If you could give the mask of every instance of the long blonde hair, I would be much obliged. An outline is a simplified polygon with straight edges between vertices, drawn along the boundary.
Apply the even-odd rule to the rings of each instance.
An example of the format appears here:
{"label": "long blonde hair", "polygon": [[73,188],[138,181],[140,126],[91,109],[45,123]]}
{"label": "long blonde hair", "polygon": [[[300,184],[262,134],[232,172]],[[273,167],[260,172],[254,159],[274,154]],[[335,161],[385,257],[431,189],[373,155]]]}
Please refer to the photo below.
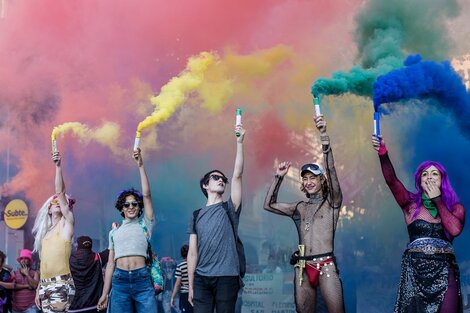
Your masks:
{"label": "long blonde hair", "polygon": [[[33,236],[35,237],[34,246],[33,252],[37,252],[40,256],[42,246],[42,242],[46,234],[50,229],[52,225],[52,216],[48,214],[48,211],[52,201],[57,195],[53,195],[46,200],[38,212],[35,221],[32,231]],[[66,198],[70,207],[70,196],[66,194]]]}

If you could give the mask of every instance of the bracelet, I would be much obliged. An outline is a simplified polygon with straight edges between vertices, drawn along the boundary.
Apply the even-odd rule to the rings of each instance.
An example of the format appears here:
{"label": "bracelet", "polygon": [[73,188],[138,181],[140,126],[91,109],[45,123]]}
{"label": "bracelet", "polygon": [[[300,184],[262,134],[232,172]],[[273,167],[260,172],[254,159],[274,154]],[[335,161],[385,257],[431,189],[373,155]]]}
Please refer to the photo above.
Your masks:
{"label": "bracelet", "polygon": [[323,141],[329,141],[330,139],[328,135],[320,135],[320,139]]}

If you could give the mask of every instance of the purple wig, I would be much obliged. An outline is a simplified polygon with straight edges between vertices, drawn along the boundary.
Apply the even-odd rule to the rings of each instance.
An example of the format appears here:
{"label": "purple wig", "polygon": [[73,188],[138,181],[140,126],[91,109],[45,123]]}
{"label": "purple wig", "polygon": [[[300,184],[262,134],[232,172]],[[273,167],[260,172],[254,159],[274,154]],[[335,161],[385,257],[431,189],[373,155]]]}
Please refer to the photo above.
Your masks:
{"label": "purple wig", "polygon": [[415,185],[417,192],[412,195],[412,200],[417,204],[416,210],[413,216],[414,220],[420,212],[422,203],[422,199],[421,196],[424,191],[421,185],[421,175],[423,171],[432,166],[435,166],[439,171],[441,175],[441,197],[447,208],[451,213],[453,205],[459,201],[457,196],[452,187],[448,178],[448,174],[444,167],[440,163],[432,161],[425,161],[419,165],[414,175]]}

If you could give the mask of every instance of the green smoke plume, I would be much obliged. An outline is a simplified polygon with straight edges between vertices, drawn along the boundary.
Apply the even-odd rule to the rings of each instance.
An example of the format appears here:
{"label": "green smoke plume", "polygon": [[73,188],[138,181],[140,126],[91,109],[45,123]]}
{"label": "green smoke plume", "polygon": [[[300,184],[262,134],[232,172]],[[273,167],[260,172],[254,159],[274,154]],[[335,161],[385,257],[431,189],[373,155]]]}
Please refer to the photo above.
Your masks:
{"label": "green smoke plume", "polygon": [[348,92],[358,95],[372,97],[372,84],[378,76],[397,68],[402,67],[406,55],[418,53],[428,60],[441,60],[447,57],[451,48],[446,26],[446,20],[457,16],[459,12],[459,7],[456,0],[370,0],[365,5],[356,17],[356,27],[355,38],[358,50],[357,64],[347,72],[338,71],[333,73],[331,79],[323,78],[318,79],[312,87],[312,94],[338,95]]}

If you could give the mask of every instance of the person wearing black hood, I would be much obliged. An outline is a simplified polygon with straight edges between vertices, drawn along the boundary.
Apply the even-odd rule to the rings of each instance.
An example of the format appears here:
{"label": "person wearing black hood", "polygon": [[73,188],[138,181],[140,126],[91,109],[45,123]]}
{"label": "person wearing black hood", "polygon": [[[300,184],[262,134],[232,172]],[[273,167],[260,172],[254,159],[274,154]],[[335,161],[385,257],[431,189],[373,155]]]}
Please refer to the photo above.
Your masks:
{"label": "person wearing black hood", "polygon": [[70,259],[70,267],[76,290],[75,296],[68,312],[97,312],[97,304],[100,296],[101,296],[104,284],[103,277],[102,267],[108,262],[109,250],[107,249],[96,254],[92,249],[92,239],[87,236],[82,236],[77,239],[77,249],[72,252]]}

